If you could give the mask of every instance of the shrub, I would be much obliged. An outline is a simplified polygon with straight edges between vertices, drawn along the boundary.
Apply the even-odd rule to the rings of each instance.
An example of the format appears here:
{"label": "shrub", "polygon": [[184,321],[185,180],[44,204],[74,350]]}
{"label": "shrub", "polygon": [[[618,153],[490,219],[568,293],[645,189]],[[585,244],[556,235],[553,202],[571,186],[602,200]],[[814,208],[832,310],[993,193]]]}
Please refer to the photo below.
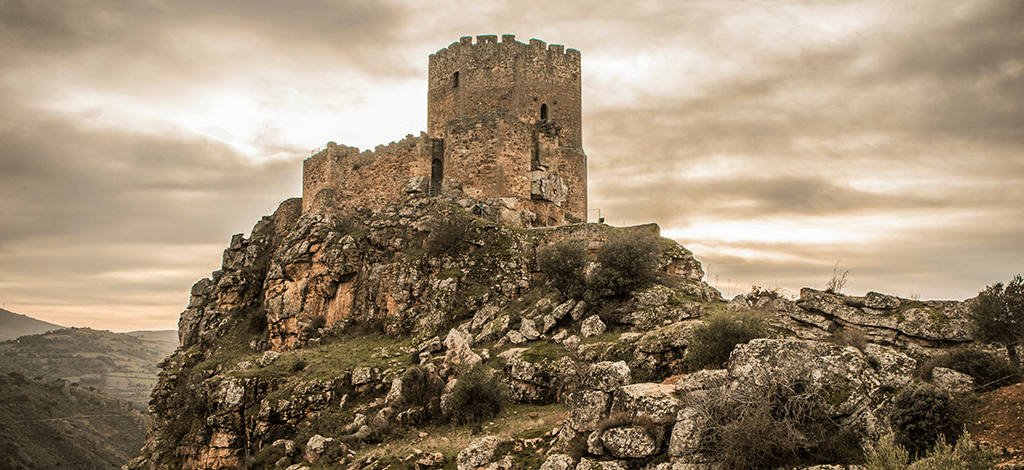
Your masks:
{"label": "shrub", "polygon": [[479,363],[458,377],[456,384],[452,392],[452,413],[451,420],[457,424],[473,424],[476,428],[485,420],[498,415],[504,406],[506,399],[505,388],[493,370]]}
{"label": "shrub", "polygon": [[428,255],[435,256],[447,255],[454,256],[460,253],[468,237],[471,225],[471,219],[462,213],[453,211],[443,215],[436,215],[428,225],[429,234],[426,241],[426,250]]}
{"label": "shrub", "polygon": [[438,379],[436,384],[431,379],[430,373],[419,365],[415,365],[408,368],[402,376],[403,396],[406,405],[410,407],[421,406],[427,408],[435,398],[439,396],[443,384]]}
{"label": "shrub", "polygon": [[825,293],[826,292],[839,295],[844,287],[845,288],[850,270],[840,271],[838,269],[839,261],[837,261],[830,278],[826,285]]}
{"label": "shrub", "polygon": [[949,445],[944,436],[940,436],[926,457],[911,463],[909,452],[895,442],[893,434],[884,435],[878,445],[871,448],[866,458],[864,470],[945,470],[949,469],[964,470],[984,470],[992,468],[993,459],[991,454],[974,446],[969,434],[965,431],[960,436],[955,445]]}
{"label": "shrub", "polygon": [[955,349],[936,357],[926,363],[923,368],[922,375],[925,380],[931,380],[931,370],[936,367],[945,367],[971,376],[975,381],[977,392],[988,392],[1003,386],[1015,384],[1022,380],[1021,370],[1017,367],[996,355],[982,351],[970,349]]}
{"label": "shrub", "polygon": [[889,418],[895,437],[895,443],[903,447],[913,456],[924,455],[925,451],[933,446],[941,435],[948,441],[955,439],[963,427],[963,414],[961,408],[949,392],[926,383],[919,383],[906,388],[893,399]]}
{"label": "shrub", "polygon": [[866,456],[865,463],[865,470],[906,470],[910,463],[910,454],[905,448],[895,443],[894,435],[891,433],[882,437],[877,445],[872,447]]}
{"label": "shrub", "polygon": [[1016,348],[1024,337],[1024,278],[1018,273],[1005,287],[1001,282],[989,286],[974,299],[969,310],[969,317],[975,338],[980,341],[998,343],[1006,347],[1011,362],[1015,365],[1020,365],[1020,360]]}
{"label": "shrub", "polygon": [[592,276],[589,287],[598,297],[606,299],[626,297],[634,291],[650,285],[655,281],[658,267],[661,261],[661,245],[658,237],[651,232],[643,231],[630,231],[611,236],[597,251],[597,260],[599,265]]}
{"label": "shrub", "polygon": [[822,392],[803,381],[776,379],[776,381],[753,388],[741,388],[709,394],[690,394],[688,405],[696,409],[701,417],[700,452],[709,455],[724,468],[739,469],[772,468],[788,465],[824,463],[855,463],[863,458],[856,430],[842,427],[832,420],[828,412],[829,407]]}
{"label": "shrub", "polygon": [[715,369],[724,368],[730,354],[737,344],[746,343],[753,339],[765,337],[767,333],[767,325],[760,314],[752,312],[722,312],[709,315],[702,324],[693,329],[693,335],[686,350],[686,361],[688,370],[694,371],[702,369]]}
{"label": "shrub", "polygon": [[586,241],[577,239],[561,241],[543,248],[537,253],[538,267],[548,278],[549,283],[567,298],[581,299],[586,287],[584,271],[586,264]]}

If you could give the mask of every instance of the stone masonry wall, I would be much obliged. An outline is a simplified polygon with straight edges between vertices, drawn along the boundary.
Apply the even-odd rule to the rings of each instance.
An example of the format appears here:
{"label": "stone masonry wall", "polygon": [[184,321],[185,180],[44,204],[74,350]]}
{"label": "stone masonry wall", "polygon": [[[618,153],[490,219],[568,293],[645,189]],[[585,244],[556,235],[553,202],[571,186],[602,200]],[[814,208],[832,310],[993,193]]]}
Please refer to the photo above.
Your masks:
{"label": "stone masonry wall", "polygon": [[[445,138],[446,124],[451,120],[480,114],[493,110],[504,110],[526,123],[532,123],[541,119],[541,105],[547,105],[549,119],[561,123],[564,145],[582,148],[580,52],[574,49],[565,50],[563,45],[548,45],[543,41],[531,39],[529,45],[516,41],[514,35],[503,35],[499,44],[495,35],[481,35],[473,45],[473,38],[468,36],[430,56],[428,94],[428,134],[435,138]],[[459,72],[456,86],[455,72]]]}
{"label": "stone masonry wall", "polygon": [[326,208],[375,208],[406,199],[409,195],[406,190],[412,177],[430,178],[430,161],[433,143],[424,133],[417,137],[409,135],[401,141],[379,146],[373,151],[367,150],[360,153],[358,148],[330,143],[321,151],[305,160],[303,166],[303,213]]}

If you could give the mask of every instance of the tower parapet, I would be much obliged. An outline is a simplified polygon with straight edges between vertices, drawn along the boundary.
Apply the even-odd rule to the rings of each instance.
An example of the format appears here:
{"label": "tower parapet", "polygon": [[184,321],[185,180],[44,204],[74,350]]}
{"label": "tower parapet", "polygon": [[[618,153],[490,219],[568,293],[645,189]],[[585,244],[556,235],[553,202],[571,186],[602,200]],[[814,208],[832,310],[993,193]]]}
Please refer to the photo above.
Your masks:
{"label": "tower parapet", "polygon": [[479,35],[475,44],[472,37],[467,36],[430,56],[428,91],[428,136],[435,138],[446,138],[444,126],[452,120],[498,110],[505,111],[524,123],[531,124],[539,120],[556,120],[561,126],[560,136],[565,145],[582,148],[581,113],[581,57],[579,51],[532,38],[528,44],[516,41],[514,35],[503,35],[499,43],[496,35]]}

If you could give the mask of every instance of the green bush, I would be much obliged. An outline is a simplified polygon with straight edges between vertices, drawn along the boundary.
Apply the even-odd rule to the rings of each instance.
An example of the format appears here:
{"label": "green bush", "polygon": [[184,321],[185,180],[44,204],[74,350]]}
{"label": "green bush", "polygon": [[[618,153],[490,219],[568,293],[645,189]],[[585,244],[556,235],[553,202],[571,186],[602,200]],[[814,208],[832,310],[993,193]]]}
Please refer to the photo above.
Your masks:
{"label": "green bush", "polygon": [[558,242],[540,249],[537,254],[538,267],[547,277],[549,283],[567,298],[581,299],[586,287],[586,282],[584,272],[587,263],[586,258],[586,241],[576,239]]}
{"label": "green bush", "polygon": [[460,212],[453,211],[442,215],[435,215],[428,225],[429,234],[426,241],[426,251],[429,256],[440,256],[444,255],[453,256],[458,255],[466,245],[465,241],[468,239],[472,221],[469,217]]}
{"label": "green bush", "polygon": [[599,265],[592,275],[589,288],[597,296],[604,299],[622,298],[653,283],[657,277],[657,270],[661,261],[661,247],[659,237],[649,231],[630,231],[611,235],[598,250],[596,255]]}
{"label": "green bush", "polygon": [[863,457],[857,430],[839,426],[828,413],[830,407],[824,397],[825,393],[804,381],[776,379],[773,383],[764,384],[758,387],[733,389],[711,394],[692,394],[687,397],[688,405],[696,410],[703,419],[698,420],[700,435],[699,452],[708,455],[723,468],[738,469],[758,469],[794,465],[829,463],[858,463]]}
{"label": "green bush", "polygon": [[496,373],[482,364],[478,364],[459,376],[452,392],[452,410],[451,421],[457,424],[471,424],[477,427],[485,420],[498,415],[506,402],[505,388]]}
{"label": "green bush", "polygon": [[414,407],[418,406],[428,408],[439,396],[443,387],[442,381],[438,378],[434,377],[425,369],[417,364],[408,368],[402,376],[403,395],[406,407]]}
{"label": "green bush", "polygon": [[949,368],[971,376],[974,380],[977,392],[987,392],[1005,386],[1021,382],[1022,374],[1020,369],[1007,361],[993,354],[982,351],[970,349],[955,349],[936,357],[926,363],[922,371],[923,378],[930,380],[931,370],[937,367]]}
{"label": "green bush", "polygon": [[709,315],[702,324],[693,329],[693,335],[686,350],[686,362],[688,370],[693,371],[704,369],[717,369],[724,368],[730,354],[737,344],[746,343],[753,339],[766,337],[768,331],[766,323],[761,315],[755,312],[722,312]]}
{"label": "green bush", "polygon": [[910,453],[896,442],[893,434],[883,436],[879,444],[871,449],[866,457],[864,470],[986,470],[992,468],[993,459],[991,454],[974,446],[969,434],[965,431],[960,436],[955,445],[949,445],[944,436],[940,435],[935,444],[924,458],[911,463]]}
{"label": "green bush", "polygon": [[961,407],[949,392],[926,383],[918,383],[909,386],[895,396],[892,402],[892,410],[889,417],[895,437],[895,443],[905,448],[914,456],[921,456],[936,443],[941,435],[948,442],[954,440],[963,428],[963,413]]}
{"label": "green bush", "polygon": [[975,338],[980,341],[998,343],[1006,347],[1011,362],[1015,365],[1021,364],[1017,351],[1017,347],[1024,338],[1024,278],[1018,273],[1005,287],[1001,282],[989,286],[976,297],[971,304],[969,312],[969,317]]}

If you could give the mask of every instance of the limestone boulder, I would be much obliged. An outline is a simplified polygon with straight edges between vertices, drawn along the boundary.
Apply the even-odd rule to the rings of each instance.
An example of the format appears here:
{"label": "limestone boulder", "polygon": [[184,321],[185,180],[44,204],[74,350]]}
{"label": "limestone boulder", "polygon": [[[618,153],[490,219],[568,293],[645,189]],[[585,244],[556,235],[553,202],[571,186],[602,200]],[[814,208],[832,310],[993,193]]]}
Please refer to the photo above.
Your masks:
{"label": "limestone boulder", "polygon": [[711,370],[710,368],[692,373],[684,375],[677,380],[674,387],[676,392],[682,396],[691,392],[716,389],[723,386],[729,382],[729,375],[728,370],[724,369]]}
{"label": "limestone boulder", "polygon": [[657,328],[653,329],[642,335],[636,343],[637,350],[647,354],[655,354],[665,352],[674,349],[684,349],[688,344],[693,335],[693,329],[702,323],[698,320],[691,320],[677,322]]}
{"label": "limestone boulder", "polygon": [[601,434],[601,441],[605,449],[613,456],[617,458],[644,458],[653,456],[660,451],[660,440],[655,436],[650,436],[642,426],[622,426],[608,429]]}
{"label": "limestone boulder", "polygon": [[486,436],[473,441],[457,455],[456,464],[458,470],[475,470],[492,462],[499,447],[507,441],[497,436]]}
{"label": "limestone boulder", "polygon": [[614,460],[600,461],[584,457],[582,457],[575,470],[627,470],[631,467],[623,462]]}
{"label": "limestone boulder", "polygon": [[303,456],[305,460],[311,463],[317,463],[323,460],[339,454],[346,451],[341,443],[332,438],[326,437],[316,434],[307,441]]}
{"label": "limestone boulder", "polygon": [[459,331],[455,329],[451,329],[445,339],[444,344],[446,351],[443,363],[443,368],[447,370],[466,370],[481,362],[482,358],[471,349],[468,342]]}
{"label": "limestone boulder", "polygon": [[599,335],[603,333],[607,328],[604,322],[596,315],[592,315],[583,322],[580,328],[580,334],[585,338]]}
{"label": "limestone boulder", "polygon": [[752,309],[751,305],[743,294],[739,294],[729,301],[727,305],[727,309],[731,311],[748,311]]}
{"label": "limestone boulder", "polygon": [[668,454],[673,457],[678,457],[695,454],[700,448],[701,431],[705,426],[705,420],[694,408],[682,408],[677,415],[677,420],[672,429],[671,435],[668,448]]}
{"label": "limestone boulder", "polygon": [[774,383],[804,383],[807,388],[819,390],[827,396],[832,415],[836,416],[852,414],[856,411],[863,411],[870,401],[870,395],[880,387],[878,375],[869,365],[860,351],[852,347],[842,347],[835,344],[793,339],[756,339],[744,344],[737,345],[730,357],[727,368],[733,387],[755,388],[769,386]]}
{"label": "limestone boulder", "polygon": [[611,409],[611,414],[622,412],[635,416],[643,414],[648,415],[654,421],[658,423],[674,422],[678,411],[683,404],[672,395],[675,389],[673,385],[649,383],[641,383],[621,387],[615,392]]}
{"label": "limestone boulder", "polygon": [[[552,318],[556,321],[560,321],[570,314],[576,306],[577,302],[571,299],[561,304],[560,304],[553,309],[551,313]],[[573,318],[574,320],[578,320],[578,318]]]}
{"label": "limestone boulder", "polygon": [[877,373],[880,386],[895,390],[903,387],[912,381],[917,364],[916,360],[898,351],[893,348],[870,343],[864,346],[864,353],[868,362]]}
{"label": "limestone boulder", "polygon": [[597,429],[598,423],[607,416],[611,401],[611,394],[595,390],[571,392],[566,399],[566,404],[569,410],[568,415],[568,422],[577,432],[591,432]]}
{"label": "limestone boulder", "polygon": [[897,297],[872,291],[866,294],[864,298],[864,306],[873,309],[888,309],[890,310],[899,308],[901,304],[900,300]]}
{"label": "limestone boulder", "polygon": [[585,370],[581,381],[583,386],[590,389],[610,393],[625,385],[631,384],[631,371],[627,364],[623,361],[613,362],[607,361],[603,361],[592,364]]}
{"label": "limestone boulder", "polygon": [[518,331],[526,340],[532,341],[536,340],[540,338],[541,333],[537,331],[535,321],[528,319],[522,319],[520,327]]}
{"label": "limestone boulder", "polygon": [[931,383],[937,387],[947,390],[954,393],[971,393],[974,389],[975,383],[972,376],[947,368],[936,367],[932,370],[932,376]]}
{"label": "limestone boulder", "polygon": [[576,461],[571,456],[564,454],[552,454],[544,461],[539,470],[574,470],[576,467]]}

